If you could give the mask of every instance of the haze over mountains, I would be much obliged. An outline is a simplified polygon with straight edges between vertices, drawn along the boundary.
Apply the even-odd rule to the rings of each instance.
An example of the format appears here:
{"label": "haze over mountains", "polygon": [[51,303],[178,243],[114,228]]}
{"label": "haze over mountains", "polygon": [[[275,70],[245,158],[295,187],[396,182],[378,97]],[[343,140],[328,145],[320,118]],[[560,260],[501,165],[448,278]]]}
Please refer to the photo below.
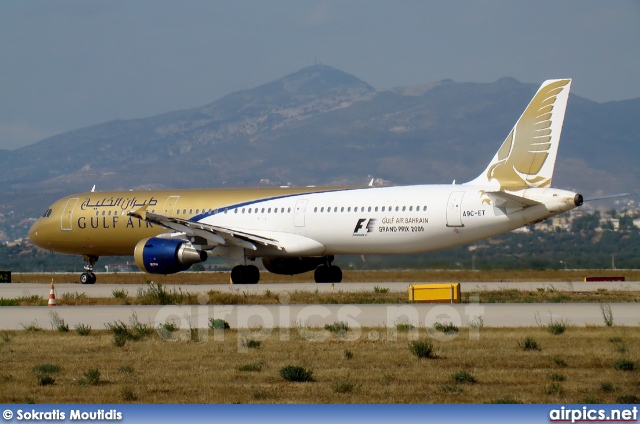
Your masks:
{"label": "haze over mountains", "polygon": [[[303,185],[367,184],[373,175],[383,184],[439,183],[464,182],[473,178],[484,169],[542,82],[524,83],[505,77],[493,83],[459,83],[447,80],[421,86],[377,90],[358,78],[328,66],[315,65],[259,87],[232,93],[204,106],[141,119],[113,121],[61,134],[14,151],[0,151],[0,191],[5,199],[0,212],[15,211],[22,217],[36,217],[56,198],[76,192],[87,191],[95,184],[98,190],[113,189]],[[568,106],[553,183],[554,187],[578,190],[586,195],[638,190],[640,179],[637,163],[640,156],[640,98],[600,104],[571,94]]]}

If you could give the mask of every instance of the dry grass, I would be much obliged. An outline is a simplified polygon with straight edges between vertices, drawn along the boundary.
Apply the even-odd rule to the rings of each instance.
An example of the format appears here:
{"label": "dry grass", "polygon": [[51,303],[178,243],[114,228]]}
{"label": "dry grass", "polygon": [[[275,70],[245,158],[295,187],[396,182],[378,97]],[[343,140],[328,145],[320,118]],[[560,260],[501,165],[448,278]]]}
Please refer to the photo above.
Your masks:
{"label": "dry grass", "polygon": [[[467,303],[471,295],[478,295],[479,303],[583,303],[587,302],[616,303],[629,303],[640,302],[640,292],[631,291],[582,292],[500,290],[496,291],[465,292],[462,296],[462,302]],[[377,293],[373,290],[349,292],[340,290],[329,293],[312,292],[295,290],[287,294],[287,304],[409,304],[407,292],[398,292]],[[133,295],[120,298],[75,297],[71,296],[58,298],[56,303],[60,306],[96,305],[152,305],[163,304],[190,305],[203,304],[199,296],[185,291],[177,292],[174,297],[170,290],[169,295],[161,298],[145,295],[141,296]],[[281,296],[277,293],[269,292],[261,294],[234,293],[211,290],[207,293],[207,305],[264,305],[281,303]],[[16,306],[46,306],[48,300],[38,296],[15,298]]]}
{"label": "dry grass", "polygon": [[[637,394],[640,383],[640,371],[617,371],[612,364],[623,357],[638,364],[640,356],[640,328],[603,327],[581,328],[570,327],[563,335],[552,335],[544,328],[506,329],[481,329],[479,341],[470,340],[467,331],[462,329],[457,337],[448,342],[433,341],[436,359],[418,359],[408,350],[409,333],[398,333],[395,341],[384,329],[365,329],[355,341],[318,329],[291,329],[288,340],[283,340],[278,329],[265,338],[257,330],[249,335],[226,329],[223,341],[211,331],[205,341],[164,341],[155,334],[140,341],[129,341],[122,347],[113,346],[111,334],[103,330],[82,338],[74,333],[16,331],[0,341],[0,379],[1,383],[0,403],[20,403],[30,400],[40,403],[261,403],[485,403],[506,399],[528,403],[581,403],[587,399],[613,404],[621,396]],[[291,365],[313,370],[313,382],[297,383],[287,382],[278,374],[282,368]],[[62,369],[54,374],[55,384],[40,386],[34,368],[42,364],[60,365]],[[540,351],[524,351],[518,347],[518,341],[530,336],[539,343]],[[100,378],[96,385],[78,384],[90,370],[98,370]],[[473,384],[461,384],[451,379],[459,372],[469,373],[477,381]],[[260,349],[240,349],[241,341],[249,339],[262,340]],[[615,349],[618,340],[628,348],[623,355]],[[559,382],[549,377],[560,373],[565,379]],[[368,338],[372,331],[378,332],[379,338]],[[345,348],[352,354],[350,359],[345,358]],[[420,337],[426,337],[426,331],[420,328]],[[307,341],[312,330],[315,341]]]}
{"label": "dry grass", "polygon": [[[400,270],[378,271],[355,271],[343,270],[343,282],[464,282],[468,281],[475,282],[578,282],[589,276],[625,276],[628,281],[640,281],[640,271],[624,270],[586,270],[582,271],[546,270],[539,271],[529,270],[452,271],[444,270]],[[98,284],[143,284],[152,281],[163,284],[229,284],[229,272],[184,272],[166,276],[137,273],[106,274],[97,272]],[[12,282],[49,283],[53,277],[57,283],[75,283],[79,281],[79,274],[30,274],[13,273]],[[273,274],[263,271],[261,275],[261,283],[288,283],[313,282],[313,273],[309,272],[295,276],[285,276]]]}

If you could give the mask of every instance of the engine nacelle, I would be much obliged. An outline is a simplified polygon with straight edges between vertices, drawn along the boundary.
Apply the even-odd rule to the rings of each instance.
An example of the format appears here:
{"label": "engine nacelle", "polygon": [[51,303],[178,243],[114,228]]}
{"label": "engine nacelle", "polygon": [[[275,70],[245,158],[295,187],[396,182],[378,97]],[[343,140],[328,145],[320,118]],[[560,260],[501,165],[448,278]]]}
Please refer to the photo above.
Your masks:
{"label": "engine nacelle", "polygon": [[153,237],[141,240],[135,247],[134,256],[137,266],[143,271],[153,274],[170,274],[187,270],[192,265],[206,260],[207,256],[205,252],[198,252],[188,241],[177,239],[166,239]]}
{"label": "engine nacelle", "polygon": [[300,258],[263,258],[262,261],[266,269],[271,273],[283,275],[292,275],[299,274],[313,270],[320,265],[325,264],[326,258],[322,257],[302,257]]}

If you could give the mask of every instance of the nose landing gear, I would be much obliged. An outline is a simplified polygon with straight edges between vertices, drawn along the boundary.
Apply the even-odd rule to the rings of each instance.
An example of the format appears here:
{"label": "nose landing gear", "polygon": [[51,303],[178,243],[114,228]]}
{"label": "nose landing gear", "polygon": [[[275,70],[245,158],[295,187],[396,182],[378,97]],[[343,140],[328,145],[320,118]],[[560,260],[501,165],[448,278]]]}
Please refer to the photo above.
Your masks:
{"label": "nose landing gear", "polygon": [[84,265],[85,272],[81,274],[80,279],[80,284],[95,284],[96,280],[96,276],[93,272],[93,265],[97,262],[98,258],[97,256],[82,256],[86,264]]}

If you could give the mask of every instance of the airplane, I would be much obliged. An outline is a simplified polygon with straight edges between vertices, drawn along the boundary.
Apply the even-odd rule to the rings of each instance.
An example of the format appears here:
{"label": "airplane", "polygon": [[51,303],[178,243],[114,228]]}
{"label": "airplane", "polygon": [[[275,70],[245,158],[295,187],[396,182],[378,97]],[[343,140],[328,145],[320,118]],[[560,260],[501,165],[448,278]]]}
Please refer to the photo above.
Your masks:
{"label": "airplane", "polygon": [[338,283],[342,281],[342,269],[332,264],[336,254],[405,254],[431,251],[462,245],[508,232],[570,210],[583,204],[583,196],[575,192],[550,188],[571,84],[571,79],[555,79],[543,83],[485,170],[475,179],[463,184],[416,185],[381,187],[304,187],[127,191],[88,192],[67,196],[53,203],[30,229],[29,236],[33,243],[47,250],[83,256],[86,264],[79,281],[84,284],[96,283],[93,267],[100,256],[133,255],[140,270],[153,274],[170,274],[186,270],[212,256],[226,257],[239,264],[231,270],[230,279],[233,284],[257,284],[260,278],[259,268],[248,263],[260,259],[269,272],[291,276],[313,270],[316,283]]}

